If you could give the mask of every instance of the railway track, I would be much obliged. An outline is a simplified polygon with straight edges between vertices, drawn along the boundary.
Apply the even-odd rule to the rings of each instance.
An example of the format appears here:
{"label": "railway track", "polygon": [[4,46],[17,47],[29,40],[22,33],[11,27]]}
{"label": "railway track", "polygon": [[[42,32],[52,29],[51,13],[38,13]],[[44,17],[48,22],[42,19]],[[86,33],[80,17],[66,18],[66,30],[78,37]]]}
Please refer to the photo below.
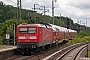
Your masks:
{"label": "railway track", "polygon": [[[43,51],[30,55],[26,56],[28,55],[24,56],[20,55],[16,55],[5,60],[40,60],[50,55],[56,51],[61,50],[61,49],[66,47],[67,45],[64,43],[63,43],[57,46],[55,46],[51,48],[49,48]],[[62,46],[62,47],[61,48],[61,46]]]}
{"label": "railway track", "polygon": [[70,60],[78,60],[79,56],[79,53],[88,46],[86,45],[81,45],[83,46],[76,47],[69,50],[62,55],[55,60],[67,60],[65,59]]}
{"label": "railway track", "polygon": [[[88,46],[86,45],[87,43],[82,43],[81,44],[79,43],[68,47],[68,48],[66,44],[60,44],[61,45],[55,46],[56,47],[50,48],[43,51],[42,51],[35,54],[29,55],[28,56],[16,55],[12,57],[5,60],[65,60],[64,58],[67,58],[68,55],[69,55],[70,58],[72,58],[72,59],[77,59],[76,57],[77,57],[78,54],[80,51],[83,50],[84,47]],[[75,52],[76,55],[74,55],[73,57],[69,55],[71,51],[74,51],[75,49],[79,51]],[[70,59],[67,59],[67,60],[70,60]],[[61,46],[63,46],[61,47]],[[56,52],[56,51],[58,51]],[[77,47],[78,47],[78,48]],[[77,48],[77,49],[76,48]],[[71,54],[72,54],[72,53]],[[68,55],[67,54],[68,54]],[[66,56],[67,55],[67,56]],[[66,56],[66,57],[65,56]]]}
{"label": "railway track", "polygon": [[[81,51],[87,46],[88,43],[89,45],[90,42],[85,43],[77,44],[76,44],[65,48],[58,51],[47,57],[42,60],[76,60],[78,55],[80,52]],[[73,54],[73,55],[72,56],[72,54]]]}

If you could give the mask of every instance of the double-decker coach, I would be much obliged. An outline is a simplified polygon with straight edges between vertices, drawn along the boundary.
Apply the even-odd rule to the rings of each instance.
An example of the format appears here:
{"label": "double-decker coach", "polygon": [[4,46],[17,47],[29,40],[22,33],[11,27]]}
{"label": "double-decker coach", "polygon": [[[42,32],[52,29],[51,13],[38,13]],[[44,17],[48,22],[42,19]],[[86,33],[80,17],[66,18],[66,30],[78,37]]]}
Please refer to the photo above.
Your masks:
{"label": "double-decker coach", "polygon": [[52,27],[52,38],[53,44],[55,44],[59,43],[60,39],[61,39],[62,33],[60,30],[60,27],[52,24],[50,24]]}
{"label": "double-decker coach", "polygon": [[76,37],[77,31],[69,29],[68,28],[69,34],[69,40],[72,40],[75,35]]}

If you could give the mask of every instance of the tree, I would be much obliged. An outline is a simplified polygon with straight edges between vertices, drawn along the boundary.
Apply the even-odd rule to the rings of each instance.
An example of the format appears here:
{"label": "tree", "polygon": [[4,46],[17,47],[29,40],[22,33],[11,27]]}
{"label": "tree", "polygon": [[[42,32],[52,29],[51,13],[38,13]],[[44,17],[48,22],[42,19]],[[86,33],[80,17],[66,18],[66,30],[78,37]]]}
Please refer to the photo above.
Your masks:
{"label": "tree", "polygon": [[4,11],[0,9],[0,22],[2,22],[4,17],[4,14],[3,16],[4,12]]}
{"label": "tree", "polygon": [[[5,38],[7,37],[5,37],[7,33],[10,34],[10,42],[13,42],[10,44],[13,44],[14,32],[14,23],[16,27],[19,23],[20,24],[17,20],[16,18],[12,18],[12,19],[7,20],[3,23],[0,23],[0,36],[2,37],[4,45],[5,44],[7,44],[7,42]],[[22,19],[22,23],[27,23],[27,21],[23,20]]]}
{"label": "tree", "polygon": [[5,5],[1,0],[0,2],[0,7],[2,10]]}

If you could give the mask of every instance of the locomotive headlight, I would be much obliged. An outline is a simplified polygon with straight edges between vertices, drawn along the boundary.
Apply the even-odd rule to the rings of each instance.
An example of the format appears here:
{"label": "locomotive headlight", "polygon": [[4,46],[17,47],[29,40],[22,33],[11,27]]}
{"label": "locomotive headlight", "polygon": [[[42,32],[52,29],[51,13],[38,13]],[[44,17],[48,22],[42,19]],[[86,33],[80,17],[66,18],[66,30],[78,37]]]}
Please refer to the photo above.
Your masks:
{"label": "locomotive headlight", "polygon": [[37,39],[37,37],[35,36],[30,36],[30,39]]}
{"label": "locomotive headlight", "polygon": [[18,39],[25,39],[25,36],[19,36]]}

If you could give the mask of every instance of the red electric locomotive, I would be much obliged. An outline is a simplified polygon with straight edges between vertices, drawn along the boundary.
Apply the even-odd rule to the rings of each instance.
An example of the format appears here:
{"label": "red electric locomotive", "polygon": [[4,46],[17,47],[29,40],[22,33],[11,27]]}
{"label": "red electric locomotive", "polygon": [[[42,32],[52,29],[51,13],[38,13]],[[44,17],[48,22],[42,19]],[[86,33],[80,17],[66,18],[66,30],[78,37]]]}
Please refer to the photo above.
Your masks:
{"label": "red electric locomotive", "polygon": [[40,47],[44,47],[46,45],[52,44],[52,29],[50,25],[38,24],[21,24],[17,26],[16,36],[17,42],[17,46],[20,51],[20,52],[24,50],[30,50],[34,49],[34,50]]}

